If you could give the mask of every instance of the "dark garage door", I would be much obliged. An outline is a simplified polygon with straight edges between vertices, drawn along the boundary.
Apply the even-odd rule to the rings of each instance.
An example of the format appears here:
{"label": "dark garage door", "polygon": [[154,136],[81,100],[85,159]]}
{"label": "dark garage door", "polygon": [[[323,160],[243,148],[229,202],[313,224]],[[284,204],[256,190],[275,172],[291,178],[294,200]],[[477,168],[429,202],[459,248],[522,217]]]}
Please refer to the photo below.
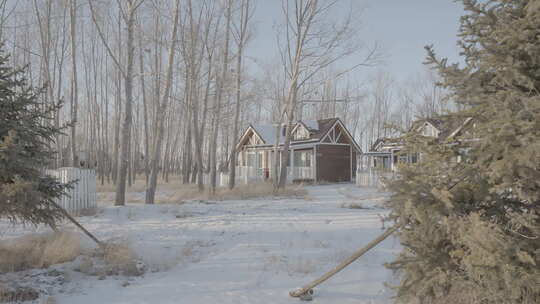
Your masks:
{"label": "dark garage door", "polygon": [[317,180],[320,181],[336,182],[351,181],[350,145],[317,145]]}

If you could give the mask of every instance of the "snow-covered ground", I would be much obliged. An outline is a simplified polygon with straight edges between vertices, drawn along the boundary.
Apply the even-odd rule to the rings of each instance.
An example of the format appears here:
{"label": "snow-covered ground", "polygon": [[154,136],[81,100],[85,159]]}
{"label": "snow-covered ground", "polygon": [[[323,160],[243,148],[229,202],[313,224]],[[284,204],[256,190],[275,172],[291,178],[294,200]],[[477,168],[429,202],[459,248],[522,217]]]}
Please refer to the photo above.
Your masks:
{"label": "snow-covered ground", "polygon": [[[113,276],[104,279],[73,272],[61,289],[51,291],[58,303],[153,303],[199,303],[203,304],[226,303],[296,303],[300,300],[288,297],[288,292],[309,282],[333,267],[382,232],[381,218],[388,212],[380,207],[387,194],[371,189],[362,189],[350,184],[307,186],[309,195],[302,199],[271,198],[239,201],[195,201],[177,205],[155,205],[129,204],[125,207],[102,206],[102,212],[95,216],[79,218],[82,224],[100,239],[126,238],[150,270],[142,276],[129,279]],[[400,248],[396,238],[391,237],[337,275],[316,288],[313,303],[390,303],[391,292],[384,286],[384,282],[392,282],[392,273],[381,264],[391,260]],[[5,222],[0,222],[0,238],[7,238],[19,235],[25,231],[19,227],[9,229]],[[342,208],[352,204],[359,204],[366,209]]]}

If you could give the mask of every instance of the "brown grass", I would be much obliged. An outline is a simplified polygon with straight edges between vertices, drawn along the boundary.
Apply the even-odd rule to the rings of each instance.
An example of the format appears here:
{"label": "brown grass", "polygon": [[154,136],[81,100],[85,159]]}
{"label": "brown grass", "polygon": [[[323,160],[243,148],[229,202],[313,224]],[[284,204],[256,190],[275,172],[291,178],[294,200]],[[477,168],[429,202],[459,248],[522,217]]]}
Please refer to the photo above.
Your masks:
{"label": "brown grass", "polygon": [[[182,182],[181,177],[175,176],[169,178],[169,182],[164,182],[166,181],[158,178],[158,188],[161,190],[175,190],[180,187],[185,186]],[[146,181],[143,175],[142,178],[137,178],[131,186],[128,186],[127,191],[130,192],[142,192],[146,191]],[[109,183],[105,182],[105,184],[101,184],[100,180],[97,180],[97,192],[116,192],[116,187],[113,183]]]}
{"label": "brown grass", "polygon": [[62,263],[74,260],[77,256],[81,254],[82,248],[78,235],[72,232],[62,231],[61,232],[32,235],[25,236],[10,240],[0,241],[0,272],[11,272],[24,270],[34,268],[45,268],[51,265]]}
{"label": "brown grass", "polygon": [[0,284],[0,303],[19,303],[27,301],[31,301],[35,300],[39,298],[39,292],[34,289],[30,287],[23,287],[9,288]]}
{"label": "brown grass", "polygon": [[231,190],[225,187],[216,188],[216,194],[211,194],[206,189],[203,193],[199,192],[196,185],[185,185],[180,189],[176,190],[166,197],[156,200],[160,203],[181,203],[187,200],[241,200],[257,198],[277,196],[282,197],[303,197],[307,195],[307,192],[302,185],[291,185],[275,193],[272,183],[252,183],[254,184],[242,185],[238,185]]}
{"label": "brown grass", "polygon": [[[256,198],[277,196],[282,197],[304,197],[308,195],[302,184],[289,185],[284,189],[282,189],[275,193],[272,184],[263,182],[259,183],[237,185],[234,189],[230,190],[226,187],[218,187],[215,194],[210,194],[207,186],[203,192],[199,192],[197,185],[191,184],[182,184],[181,179],[171,179],[169,183],[162,182],[158,183],[158,191],[155,198],[156,203],[180,204],[188,200],[240,200]],[[139,193],[145,191],[145,184],[144,180],[137,180],[133,186],[129,188],[126,196],[126,200],[131,203],[144,203],[144,196]],[[98,186],[98,200],[106,202],[114,200],[114,185]]]}
{"label": "brown grass", "polygon": [[278,192],[274,192],[274,186],[270,183],[254,183],[256,184],[240,185],[231,190],[226,188],[222,188],[218,189],[215,195],[210,197],[212,199],[226,200],[243,199],[248,199],[262,197],[280,196],[281,197],[302,197],[307,195],[307,191],[303,187],[302,185],[290,185],[282,189],[278,190]]}
{"label": "brown grass", "polygon": [[133,249],[129,245],[127,241],[111,241],[106,243],[104,248],[98,250],[98,257],[102,258],[107,266],[105,270],[107,275],[117,275],[121,274],[127,276],[138,276],[143,274],[143,269],[137,266],[138,257]]}

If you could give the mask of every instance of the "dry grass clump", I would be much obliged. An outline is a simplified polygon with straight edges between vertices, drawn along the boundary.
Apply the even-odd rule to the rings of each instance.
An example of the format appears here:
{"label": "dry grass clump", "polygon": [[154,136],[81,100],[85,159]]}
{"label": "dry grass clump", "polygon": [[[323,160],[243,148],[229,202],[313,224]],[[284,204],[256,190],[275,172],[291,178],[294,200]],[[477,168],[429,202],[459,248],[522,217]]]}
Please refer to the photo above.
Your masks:
{"label": "dry grass clump", "polygon": [[32,288],[28,287],[23,287],[11,288],[4,286],[0,284],[0,303],[18,303],[35,300],[39,298],[39,292]]}
{"label": "dry grass clump", "polygon": [[113,241],[107,242],[103,248],[98,249],[97,253],[97,257],[101,258],[104,261],[105,265],[102,269],[98,269],[92,274],[107,275],[141,276],[144,272],[144,266],[139,260],[135,252],[129,245],[127,241],[120,240],[122,241]]}
{"label": "dry grass clump", "polygon": [[207,191],[199,192],[197,185],[191,184],[187,185],[183,184],[173,191],[169,193],[163,197],[156,197],[156,203],[175,204],[180,204],[187,200],[191,200],[200,199],[198,200],[208,199]]}
{"label": "dry grass clump", "polygon": [[29,235],[9,240],[0,241],[0,272],[11,272],[24,270],[34,268],[45,268],[51,265],[62,263],[74,260],[77,256],[81,254],[82,249],[79,237],[75,232],[61,231],[60,232]]}
{"label": "dry grass clump", "polygon": [[362,204],[358,203],[342,203],[341,206],[341,208],[354,209],[370,209],[365,207]]}
{"label": "dry grass clump", "polygon": [[274,192],[274,186],[270,183],[256,183],[252,184],[242,185],[237,185],[234,189],[230,190],[227,188],[221,188],[217,189],[216,194],[210,197],[212,199],[225,200],[246,199],[262,197],[280,196],[281,197],[302,197],[307,195],[307,191],[303,187],[302,185],[287,185],[284,189],[280,189],[276,192]]}
{"label": "dry grass clump", "polygon": [[[170,177],[168,182],[162,179],[158,179],[158,188],[161,190],[174,190],[180,187],[184,186],[181,177],[175,176]],[[133,184],[127,188],[128,192],[142,192],[146,191],[146,181],[144,176],[139,176],[140,178],[135,179]],[[97,192],[116,192],[116,187],[114,183],[110,183],[106,182],[102,185],[100,180],[97,180]]]}

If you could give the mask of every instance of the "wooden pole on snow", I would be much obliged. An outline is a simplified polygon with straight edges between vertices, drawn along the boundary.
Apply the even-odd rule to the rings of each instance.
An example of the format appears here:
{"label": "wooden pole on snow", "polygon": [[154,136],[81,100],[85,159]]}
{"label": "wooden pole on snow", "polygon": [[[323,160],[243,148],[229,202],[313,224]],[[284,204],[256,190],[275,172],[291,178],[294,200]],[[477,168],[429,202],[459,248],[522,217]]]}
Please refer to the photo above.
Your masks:
{"label": "wooden pole on snow", "polygon": [[292,297],[300,297],[307,294],[311,294],[313,288],[320,284],[324,282],[356,260],[384,240],[389,236],[399,229],[402,226],[397,224],[388,229],[383,233],[366,245],[355,252],[351,256],[329,271],[319,278],[315,280],[301,288],[290,292],[289,295]]}
{"label": "wooden pole on snow", "polygon": [[80,229],[89,237],[95,242],[96,242],[99,247],[104,247],[105,245],[86,229],[62,207],[55,202],[52,202],[64,215],[67,218]]}

